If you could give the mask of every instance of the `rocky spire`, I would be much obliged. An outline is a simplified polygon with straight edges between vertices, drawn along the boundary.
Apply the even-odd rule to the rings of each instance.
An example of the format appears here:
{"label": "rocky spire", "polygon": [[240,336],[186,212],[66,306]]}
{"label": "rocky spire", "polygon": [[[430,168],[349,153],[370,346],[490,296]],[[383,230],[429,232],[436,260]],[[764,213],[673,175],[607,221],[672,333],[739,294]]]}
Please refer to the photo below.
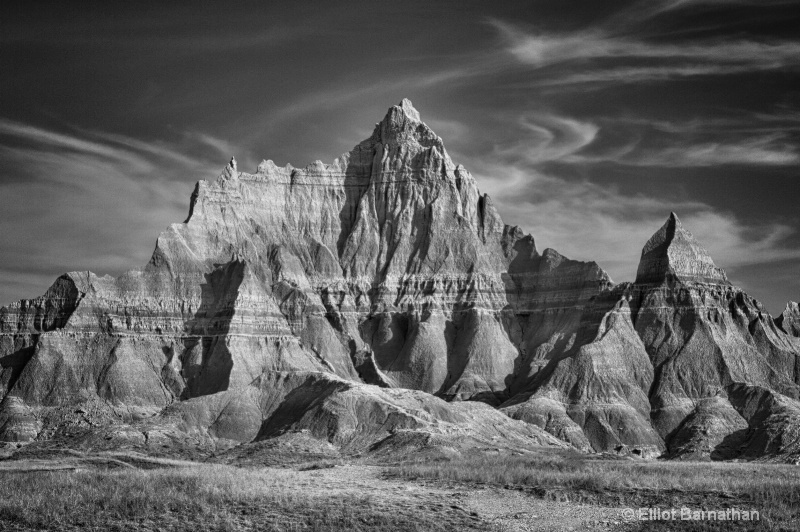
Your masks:
{"label": "rocky spire", "polygon": [[407,116],[413,120],[420,121],[420,116],[418,112],[414,107],[412,103],[408,98],[404,98],[398,105]]}
{"label": "rocky spire", "polygon": [[222,175],[221,173],[220,178],[224,180],[233,179],[237,179],[239,175],[236,158],[232,157],[229,162],[223,170]]}
{"label": "rocky spire", "polygon": [[636,283],[659,283],[669,276],[686,281],[728,284],[727,276],[724,271],[716,266],[706,250],[698,243],[690,232],[684,228],[676,214],[672,212],[666,222],[649,240],[643,248],[636,279]]}
{"label": "rocky spire", "polygon": [[786,333],[800,338],[800,305],[796,302],[790,301],[787,304],[785,309],[782,314],[775,319],[776,323]]}
{"label": "rocky spire", "polygon": [[414,107],[411,101],[404,98],[400,103],[390,108],[382,121],[377,125],[373,137],[384,145],[393,146],[408,144],[417,144],[423,147],[436,147],[440,152],[444,152],[443,141],[428,126],[421,121],[419,112]]}

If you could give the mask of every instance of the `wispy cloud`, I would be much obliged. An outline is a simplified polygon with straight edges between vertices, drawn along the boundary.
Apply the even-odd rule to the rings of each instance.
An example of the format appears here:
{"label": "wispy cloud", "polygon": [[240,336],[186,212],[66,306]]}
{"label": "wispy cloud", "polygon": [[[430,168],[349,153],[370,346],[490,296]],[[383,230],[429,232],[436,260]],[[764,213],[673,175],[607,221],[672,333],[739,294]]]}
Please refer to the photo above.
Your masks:
{"label": "wispy cloud", "polygon": [[568,180],[517,165],[497,161],[481,164],[475,160],[466,162],[476,167],[475,174],[482,188],[492,196],[506,222],[519,225],[535,237],[538,248],[552,247],[571,258],[597,261],[617,281],[633,280],[643,244],[665,221],[670,211],[677,211],[685,224],[708,250],[718,265],[732,272],[744,266],[800,259],[800,249],[787,243],[788,239],[796,233],[796,229],[785,224],[767,222],[757,225],[747,224],[731,213],[722,212],[703,202],[627,193],[616,187],[600,186],[592,182]]}
{"label": "wispy cloud", "polygon": [[[678,212],[684,223],[709,250],[717,265],[734,272],[745,266],[800,259],[800,248],[789,243],[797,230],[789,224],[775,222],[748,223],[730,212],[722,211],[707,203],[678,196],[667,197],[628,192],[614,185],[603,185],[584,179],[568,179],[545,171],[543,162],[581,160],[580,150],[589,143],[597,127],[585,122],[544,115],[549,126],[529,127],[538,119],[532,115],[518,121],[520,136],[523,130],[532,141],[519,143],[507,149],[477,154],[450,149],[452,157],[472,170],[482,190],[492,196],[505,222],[519,225],[535,237],[539,251],[551,246],[572,259],[597,261],[617,281],[633,280],[642,246],[665,221],[670,211]],[[692,165],[723,164],[740,159],[750,161],[759,154],[767,159],[777,155],[769,152],[766,141],[743,146],[704,150],[698,145],[686,155],[675,149],[674,160],[668,161],[669,153],[661,152],[656,160],[646,161],[641,155],[638,164],[655,164],[663,159],[664,164],[677,165],[679,155]],[[553,132],[564,129],[573,133],[561,136]],[[468,131],[451,124],[456,130]]]}
{"label": "wispy cloud", "polygon": [[493,20],[489,22],[496,28],[506,44],[506,51],[520,63],[536,70],[559,65],[581,66],[582,72],[560,71],[532,82],[531,86],[548,86],[599,83],[624,83],[703,75],[724,75],[745,72],[783,69],[800,65],[800,42],[793,40],[758,41],[743,39],[711,39],[678,43],[648,40],[640,36],[625,36],[616,34],[614,30],[600,26],[563,33],[535,32],[498,20]]}
{"label": "wispy cloud", "polygon": [[0,268],[3,273],[0,288],[4,304],[13,299],[39,295],[61,272],[88,269],[96,272],[116,274],[146,264],[159,231],[184,218],[193,181],[214,177],[214,170],[224,166],[224,158],[201,156],[207,149],[200,140],[191,144],[185,139],[174,145],[164,142],[148,142],[112,133],[78,130],[56,131],[0,118],[0,164],[15,171],[0,183],[0,208],[4,213],[4,229],[0,234]]}
{"label": "wispy cloud", "polygon": [[800,259],[800,249],[786,244],[787,240],[797,232],[796,228],[786,224],[774,223],[744,224],[732,213],[718,212],[710,207],[706,207],[683,218],[684,223],[711,253],[718,266],[734,270],[744,266]]}
{"label": "wispy cloud", "polygon": [[786,142],[782,135],[769,135],[744,140],[739,142],[713,142],[684,146],[677,146],[631,154],[617,159],[617,163],[641,166],[692,167],[730,165],[794,165],[800,162],[800,157],[795,146]]}
{"label": "wispy cloud", "polygon": [[605,27],[626,27],[626,25],[640,25],[645,22],[649,22],[662,15],[689,10],[693,8],[709,8],[718,7],[727,8],[745,6],[754,6],[764,8],[796,4],[795,0],[641,0],[626,7],[622,10],[614,14],[604,21]]}
{"label": "wispy cloud", "polygon": [[225,140],[217,137],[200,132],[194,131],[190,131],[186,133],[187,137],[213,149],[222,157],[235,155],[240,148]]}
{"label": "wispy cloud", "polygon": [[130,162],[135,162],[130,154],[124,154],[120,150],[98,143],[20,123],[0,118],[0,135],[4,135],[34,142],[41,146],[67,149],[86,154],[114,159],[126,159]]}
{"label": "wispy cloud", "polygon": [[[321,110],[346,106],[356,102],[379,99],[383,102],[395,103],[410,93],[436,88],[447,87],[449,83],[459,82],[463,85],[470,81],[490,76],[514,67],[513,63],[499,51],[493,50],[467,58],[454,56],[453,63],[446,68],[426,68],[408,73],[399,77],[395,76],[377,76],[365,71],[362,76],[349,74],[346,81],[332,81],[315,90],[300,94],[265,114],[260,120],[257,127],[266,129],[275,128],[289,121],[312,115]],[[377,79],[371,83],[360,82],[361,77],[365,79]],[[358,82],[351,82],[351,78],[357,78]]]}
{"label": "wispy cloud", "polygon": [[611,148],[595,154],[573,154],[563,157],[562,162],[584,164],[603,162],[612,162],[623,165],[648,167],[653,166],[674,168],[691,167],[704,167],[728,165],[751,165],[786,166],[800,163],[800,155],[796,146],[790,142],[784,134],[778,133],[744,138],[739,140],[735,139],[692,143],[682,140],[679,136],[673,139],[671,144],[656,148],[638,146],[636,142]]}
{"label": "wispy cloud", "polygon": [[699,202],[675,200],[671,201],[637,194],[628,194],[613,186],[601,186],[586,180],[569,180],[545,173],[532,167],[496,160],[490,161],[467,158],[466,164],[473,169],[481,188],[492,196],[506,223],[514,224],[533,234],[539,250],[551,247],[573,259],[597,261],[617,281],[633,280],[641,248],[654,231],[662,224],[671,210],[686,213],[699,211],[708,207]]}
{"label": "wispy cloud", "polygon": [[43,158],[53,153],[59,153],[64,156],[78,153],[81,157],[100,158],[108,162],[113,162],[129,171],[138,174],[150,174],[159,166],[153,163],[160,160],[189,167],[200,167],[201,162],[208,162],[205,158],[201,160],[189,157],[185,154],[161,142],[146,142],[130,137],[112,133],[76,128],[74,134],[53,131],[5,119],[0,118],[0,139],[4,137],[13,140],[15,144],[28,143],[22,148],[12,149],[0,144],[8,152],[14,151],[20,155],[33,152],[39,152]]}
{"label": "wispy cloud", "polygon": [[672,0],[662,1],[649,0],[642,3],[653,6],[652,13],[660,13],[693,6],[729,6],[733,5],[746,6],[760,6],[758,7],[773,6],[792,5],[796,4],[796,0]]}
{"label": "wispy cloud", "polygon": [[798,53],[800,42],[784,41],[768,43],[743,40],[677,44],[656,43],[613,36],[600,29],[581,31],[570,34],[554,35],[529,33],[504,22],[494,21],[494,25],[508,41],[508,51],[520,61],[538,68],[552,64],[573,61],[598,60],[604,58],[662,60],[670,59],[728,65],[747,65],[757,70],[768,69],[800,64]]}
{"label": "wispy cloud", "polygon": [[634,84],[643,82],[662,81],[681,78],[701,76],[730,75],[772,68],[765,64],[755,65],[750,64],[726,65],[700,64],[702,65],[670,65],[631,67],[611,67],[583,72],[560,74],[554,77],[544,78],[514,85],[518,87],[539,88],[555,88],[573,86],[583,89],[594,89],[610,84]]}
{"label": "wispy cloud", "polygon": [[[596,121],[582,120],[549,112],[528,112],[516,118],[517,140],[496,146],[491,155],[499,160],[536,166],[550,161],[576,165],[610,162],[628,166],[681,168],[732,165],[788,166],[800,163],[800,151],[786,131],[776,127],[764,128],[732,119],[698,120],[679,122],[623,118],[618,119],[600,118]],[[657,145],[641,143],[642,130],[656,130],[659,135]],[[610,140],[602,137],[612,131],[615,136]]]}
{"label": "wispy cloud", "polygon": [[532,164],[564,159],[579,151],[593,142],[600,128],[592,123],[549,113],[539,113],[534,115],[524,115],[517,120],[519,126],[523,133],[519,142],[495,150],[496,155],[505,159],[520,157]]}

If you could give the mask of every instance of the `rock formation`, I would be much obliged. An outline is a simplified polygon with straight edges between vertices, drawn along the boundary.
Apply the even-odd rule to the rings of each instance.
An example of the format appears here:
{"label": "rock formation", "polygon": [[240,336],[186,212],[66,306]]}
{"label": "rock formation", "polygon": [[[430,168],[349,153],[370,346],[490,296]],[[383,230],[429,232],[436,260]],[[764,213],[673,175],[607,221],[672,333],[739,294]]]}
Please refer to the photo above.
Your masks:
{"label": "rock formation", "polygon": [[777,317],[775,321],[784,332],[795,337],[800,338],[800,306],[798,303],[790,301],[781,315]]}
{"label": "rock formation", "polygon": [[[53,438],[90,423],[130,441],[189,440],[238,443],[274,439],[299,430],[349,453],[430,442],[474,441],[476,445],[562,445],[555,437],[585,451],[628,450],[636,454],[705,457],[755,456],[754,446],[721,452],[744,427],[775,442],[790,406],[772,407],[769,424],[742,403],[741,385],[765,391],[777,406],[797,398],[800,371],[797,304],[774,321],[758,303],[734,287],[674,214],[644,247],[636,281],[615,286],[598,264],[569,260],[550,248],[539,253],[531,236],[503,223],[490,198],[480,193],[469,171],[451,161],[440,138],[424,124],[408,99],[391,108],[369,138],[329,164],[318,162],[301,169],[263,161],[254,174],[240,171],[234,158],[214,182],[199,181],[192,195],[188,219],[161,233],[149,264],[115,279],[81,271],[64,275],[42,296],[0,309],[0,440],[19,441]],[[780,454],[780,444],[762,445],[763,453]]]}
{"label": "rock formation", "polygon": [[[636,329],[646,346],[656,375],[650,398],[653,424],[669,445],[669,436],[680,426],[682,421],[699,407],[698,401],[723,393],[734,383],[762,386],[792,398],[798,397],[798,363],[800,352],[798,344],[785,334],[757,301],[730,284],[673,214],[665,226],[654,238],[661,240],[660,233],[665,233],[669,251],[663,254],[687,263],[697,262],[697,266],[668,268],[661,280],[651,276],[643,278],[641,265],[635,288],[637,294]],[[721,399],[719,416],[725,418],[729,409]],[[655,242],[651,239],[643,253],[643,260]]]}
{"label": "rock formation", "polygon": [[[549,373],[541,372],[531,391],[514,398],[503,407],[514,418],[527,419],[538,413],[537,424],[545,429],[556,420],[577,422],[594,449],[628,449],[645,456],[666,452],[668,457],[733,458],[742,454],[730,446],[747,423],[756,432],[765,430],[751,412],[736,408],[736,401],[727,397],[733,386],[757,386],[790,400],[798,398],[800,371],[800,344],[774,321],[759,303],[729,283],[724,272],[715,264],[674,213],[644,246],[635,283],[624,283],[596,296],[582,318],[587,332],[598,331],[596,338],[576,342],[579,347],[569,356],[555,362]],[[769,430],[779,433],[779,422]],[[574,443],[556,431],[550,432]],[[782,454],[773,447],[770,454]],[[606,308],[616,300],[612,311]]]}

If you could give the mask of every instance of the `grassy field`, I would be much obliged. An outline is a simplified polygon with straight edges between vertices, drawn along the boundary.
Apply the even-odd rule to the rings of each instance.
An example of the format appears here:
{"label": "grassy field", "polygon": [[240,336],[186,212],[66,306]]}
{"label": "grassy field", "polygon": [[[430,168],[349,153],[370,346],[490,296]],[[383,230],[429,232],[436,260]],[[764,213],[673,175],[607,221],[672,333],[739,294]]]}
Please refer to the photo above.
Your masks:
{"label": "grassy field", "polygon": [[800,470],[797,466],[743,463],[685,462],[656,462],[589,459],[573,454],[547,454],[530,457],[478,455],[435,462],[404,463],[387,469],[387,475],[411,480],[430,479],[461,483],[477,483],[506,486],[511,489],[520,489],[541,497],[625,508],[680,508],[684,506],[699,509],[735,508],[759,510],[761,518],[757,524],[703,523],[650,522],[642,526],[648,530],[739,530],[792,531],[800,529]]}
{"label": "grassy field", "polygon": [[371,531],[442,531],[490,529],[488,521],[479,518],[451,496],[455,493],[497,493],[502,498],[522,491],[540,500],[566,501],[621,509],[641,507],[710,509],[731,508],[759,510],[762,519],[755,524],[663,522],[629,523],[624,530],[742,530],[785,531],[800,529],[800,469],[794,466],[736,463],[659,462],[598,459],[559,451],[528,455],[474,455],[466,457],[403,463],[365,468],[364,464],[323,461],[280,468],[248,467],[158,459],[122,454],[82,455],[75,453],[0,464],[0,531],[58,530],[63,531],[273,531],[317,530],[358,532]]}
{"label": "grassy field", "polygon": [[5,531],[24,530],[84,530],[233,531],[248,530],[271,531],[318,530],[355,532],[369,530],[427,531],[433,530],[474,529],[474,523],[448,521],[407,509],[392,508],[374,497],[331,493],[304,494],[299,489],[286,489],[287,477],[285,473],[276,477],[267,470],[246,469],[222,465],[198,464],[190,467],[145,470],[132,468],[109,470],[0,472],[0,528]]}

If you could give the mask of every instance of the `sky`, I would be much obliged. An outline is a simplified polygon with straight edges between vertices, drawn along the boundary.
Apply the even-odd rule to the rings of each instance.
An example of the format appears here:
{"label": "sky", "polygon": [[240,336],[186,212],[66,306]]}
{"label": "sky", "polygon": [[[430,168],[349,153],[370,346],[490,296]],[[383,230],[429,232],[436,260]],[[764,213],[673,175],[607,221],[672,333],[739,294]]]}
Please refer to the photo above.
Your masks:
{"label": "sky", "polygon": [[573,259],[597,261],[616,282],[633,281],[643,245],[674,210],[732,280],[778,315],[788,300],[800,300],[800,32],[800,0],[474,1],[400,2],[46,2],[5,0],[0,10],[0,304],[41,295],[60,273],[79,270],[115,275],[146,264],[161,230],[185,219],[195,181],[215,178],[233,155],[243,171],[253,171],[262,158],[300,167],[317,160],[329,162],[365,139],[391,106],[408,97],[444,143],[454,162],[464,164],[494,201],[504,221],[533,234],[539,250],[551,247]]}

